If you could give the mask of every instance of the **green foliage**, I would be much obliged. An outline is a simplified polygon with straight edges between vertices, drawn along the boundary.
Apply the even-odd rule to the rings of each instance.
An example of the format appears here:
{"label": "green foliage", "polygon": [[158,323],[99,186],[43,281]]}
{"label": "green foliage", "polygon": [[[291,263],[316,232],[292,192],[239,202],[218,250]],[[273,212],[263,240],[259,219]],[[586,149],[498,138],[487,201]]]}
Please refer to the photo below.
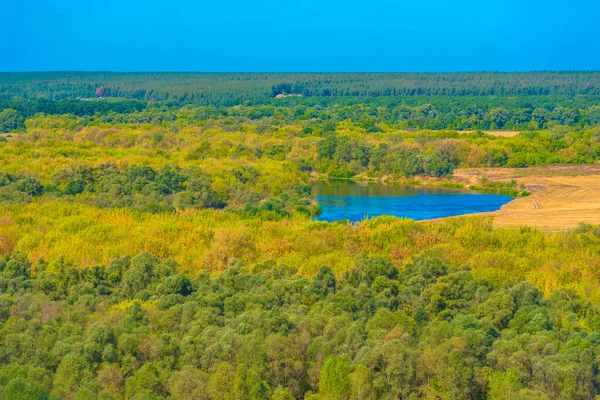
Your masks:
{"label": "green foliage", "polygon": [[325,361],[321,369],[319,384],[319,392],[322,398],[326,400],[342,400],[348,397],[350,389],[350,378],[351,369],[347,360],[342,357],[332,356]]}
{"label": "green foliage", "polygon": [[358,364],[353,373],[349,375],[350,387],[350,394],[349,398],[352,400],[370,400],[375,398],[375,393],[372,381],[373,379],[372,374],[368,367]]}
{"label": "green foliage", "polygon": [[[321,209],[311,196],[310,179],[323,176],[408,180],[420,175],[443,186],[458,185],[445,180],[461,167],[521,167],[559,163],[597,163],[600,155],[598,72],[521,74],[485,73],[425,74],[236,74],[135,74],[87,73],[0,74],[0,132],[16,132],[0,144],[0,207],[0,399],[171,399],[176,400],[333,399],[592,399],[599,395],[600,325],[597,283],[599,228],[583,224],[570,233],[545,234],[532,229],[495,230],[487,219],[454,219],[438,225],[381,217],[358,224],[311,222]],[[519,196],[528,195],[525,185],[484,179],[472,189]],[[480,131],[499,129],[525,131],[513,137],[494,137]]]}
{"label": "green foliage", "polygon": [[504,372],[496,371],[487,378],[488,388],[488,398],[491,400],[507,400],[519,398],[523,398],[521,393],[522,385],[517,375],[516,375],[510,371]]}
{"label": "green foliage", "polygon": [[11,203],[22,203],[31,201],[33,196],[41,196],[44,192],[44,186],[39,181],[32,177],[22,174],[11,174],[0,172],[0,201]]}
{"label": "green foliage", "polygon": [[332,271],[326,266],[322,266],[317,273],[313,279],[311,284],[309,288],[309,292],[313,300],[317,301],[335,292],[336,288],[336,279]]}
{"label": "green foliage", "polygon": [[0,133],[5,133],[10,132],[20,127],[19,122],[19,115],[17,111],[11,108],[6,108],[0,112]]}
{"label": "green foliage", "polygon": [[21,400],[47,400],[51,398],[43,386],[37,382],[29,382],[21,378],[16,378],[7,383],[0,391],[0,399]]}
{"label": "green foliage", "polygon": [[[38,96],[52,99],[110,97],[122,97],[149,100],[167,100],[174,102],[194,102],[218,104],[235,102],[240,103],[242,99],[262,100],[275,97],[280,94],[294,94],[310,97],[334,98],[338,97],[427,96],[532,96],[548,94],[553,95],[599,95],[598,72],[572,72],[496,73],[327,73],[316,74],[284,73],[269,74],[257,73],[218,74],[196,73],[78,73],[66,72],[42,73],[4,73],[0,75],[3,89],[0,93],[0,98],[26,98]],[[497,126],[506,122],[506,110],[501,107],[494,107],[493,121]],[[136,107],[137,102],[124,103],[112,100],[103,108]],[[88,101],[81,111],[98,110],[97,101]],[[40,107],[51,108],[48,102],[40,101]],[[420,114],[431,114],[429,108],[423,108]],[[49,90],[48,80],[54,83]],[[298,102],[298,96],[289,99]]]}
{"label": "green foliage", "polygon": [[[529,282],[507,283],[496,288],[485,279],[475,278],[467,266],[458,267],[426,254],[414,256],[411,262],[396,266],[387,258],[357,254],[352,271],[337,279],[325,266],[310,280],[269,261],[253,268],[253,274],[238,263],[220,274],[176,272],[171,262],[144,253],[79,273],[66,263],[46,268],[43,273],[27,274],[27,263],[17,254],[2,261],[2,274],[22,277],[0,296],[0,308],[8,311],[0,326],[0,398],[51,398],[200,399],[358,399],[434,397],[452,399],[566,398],[585,399],[598,394],[598,314],[595,306],[566,290],[556,290],[546,297]],[[40,285],[50,274],[56,282],[52,287]]]}
{"label": "green foliage", "polygon": [[[366,133],[375,134],[383,131],[382,124],[393,125],[401,129],[520,130],[546,129],[556,125],[587,127],[600,123],[598,72],[572,72],[498,73],[310,74],[199,74],[55,73],[0,74],[0,132],[23,129],[26,120],[38,114],[55,115],[71,115],[92,120],[100,116],[104,122],[156,123],[173,122],[179,118],[174,111],[190,104],[205,106],[196,117],[204,120],[236,116],[255,121],[285,117],[298,122],[317,120],[324,123],[320,126],[305,126],[302,131],[313,133],[334,131],[335,122],[328,121],[332,116],[335,121],[352,120]],[[287,152],[279,144],[267,150],[266,155],[276,160]],[[190,158],[202,158],[204,153],[201,147]],[[280,99],[277,95],[295,95]],[[520,166],[514,160],[512,166]]]}
{"label": "green foliage", "polygon": [[140,396],[148,395],[152,396],[153,395],[159,397],[164,391],[161,378],[159,374],[159,370],[151,363],[145,364],[138,370],[126,381],[125,390],[126,397],[134,399],[143,398]]}
{"label": "green foliage", "polygon": [[509,182],[492,182],[483,177],[480,185],[472,185],[469,187],[471,190],[491,193],[502,194],[515,197],[525,197],[531,194],[530,193],[517,187],[517,182],[513,180]]}

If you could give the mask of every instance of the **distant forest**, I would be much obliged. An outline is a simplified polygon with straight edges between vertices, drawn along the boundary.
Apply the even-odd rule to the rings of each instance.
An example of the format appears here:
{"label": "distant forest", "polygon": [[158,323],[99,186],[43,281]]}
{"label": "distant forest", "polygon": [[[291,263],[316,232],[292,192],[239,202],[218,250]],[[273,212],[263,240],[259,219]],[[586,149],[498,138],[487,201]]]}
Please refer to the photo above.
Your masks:
{"label": "distant forest", "polygon": [[600,96],[600,71],[579,72],[539,72],[517,73],[484,72],[470,73],[151,73],[113,73],[105,72],[93,73],[71,72],[0,73],[0,100],[24,99],[28,100],[39,99],[60,100],[78,98],[114,97],[153,101],[174,101],[180,103],[231,105],[246,102],[258,103],[268,101],[278,95],[294,94],[306,97],[331,98],[352,97],[473,96],[568,96],[589,95]]}
{"label": "distant forest", "polygon": [[393,129],[510,130],[529,130],[544,129],[558,125],[582,128],[593,127],[600,123],[600,72],[465,73],[343,74],[268,74],[252,73],[230,74],[172,73],[97,73],[50,72],[46,73],[0,73],[0,132],[23,132],[26,128],[26,121],[38,115],[70,115],[95,119],[101,116],[109,122],[120,121],[134,123],[177,119],[178,111],[191,107],[202,120],[235,117],[257,120],[272,118],[287,123],[295,123],[310,120],[335,123],[349,121],[363,125],[366,129],[378,129],[376,125],[384,124]]}

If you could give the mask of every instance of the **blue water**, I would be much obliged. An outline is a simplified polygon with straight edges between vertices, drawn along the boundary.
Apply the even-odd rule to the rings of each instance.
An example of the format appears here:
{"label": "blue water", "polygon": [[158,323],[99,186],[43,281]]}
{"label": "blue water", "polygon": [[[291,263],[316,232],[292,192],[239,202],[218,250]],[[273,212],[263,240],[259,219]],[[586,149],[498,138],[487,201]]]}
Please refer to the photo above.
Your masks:
{"label": "blue water", "polygon": [[313,194],[323,209],[322,213],[317,220],[327,221],[348,220],[355,222],[381,215],[389,215],[417,220],[423,220],[498,210],[503,205],[512,200],[511,196],[492,194],[484,194],[451,189],[379,184],[357,184],[349,182],[341,183],[320,183],[313,186]]}

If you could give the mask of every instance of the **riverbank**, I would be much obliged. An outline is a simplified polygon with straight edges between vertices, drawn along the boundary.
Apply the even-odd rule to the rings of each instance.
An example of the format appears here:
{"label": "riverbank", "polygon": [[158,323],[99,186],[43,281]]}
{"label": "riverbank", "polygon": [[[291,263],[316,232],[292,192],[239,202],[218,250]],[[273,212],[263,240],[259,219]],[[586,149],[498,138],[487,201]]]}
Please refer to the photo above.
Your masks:
{"label": "riverbank", "polygon": [[531,195],[527,197],[520,197],[502,206],[500,210],[478,215],[494,217],[494,226],[503,227],[530,226],[552,231],[560,231],[573,229],[581,223],[592,224],[600,224],[600,165],[554,165],[550,166],[522,168],[487,168],[457,169],[454,173],[454,180],[469,185],[477,184],[483,177],[490,182],[508,182],[515,180],[518,185],[523,185]]}
{"label": "riverbank", "polygon": [[378,177],[371,177],[364,175],[357,175],[350,178],[342,177],[334,177],[324,174],[313,173],[311,176],[311,182],[336,181],[345,181],[364,184],[374,183],[379,184],[400,185],[422,187],[457,189],[478,193],[499,194],[504,194],[513,197],[525,197],[531,194],[525,190],[525,185],[519,185],[515,182],[507,181],[489,181],[481,179],[474,181],[457,180],[454,176],[449,178],[440,178],[424,176],[417,176],[409,178],[400,177],[396,178],[390,175],[385,175]]}
{"label": "riverbank", "polygon": [[[503,189],[515,190],[515,199],[501,207],[498,211],[488,213],[474,214],[493,218],[495,227],[507,227],[530,226],[551,231],[561,231],[573,229],[581,223],[600,225],[600,164],[595,165],[556,165],[522,168],[481,168],[455,169],[452,179],[442,178],[428,178],[394,179],[391,175],[375,178],[364,176],[356,176],[349,180],[356,182],[372,182],[421,186],[457,188],[481,192],[483,181],[491,189],[482,191],[491,192],[495,184],[501,187],[495,192],[500,194]],[[313,179],[341,179],[318,175],[313,175]]]}

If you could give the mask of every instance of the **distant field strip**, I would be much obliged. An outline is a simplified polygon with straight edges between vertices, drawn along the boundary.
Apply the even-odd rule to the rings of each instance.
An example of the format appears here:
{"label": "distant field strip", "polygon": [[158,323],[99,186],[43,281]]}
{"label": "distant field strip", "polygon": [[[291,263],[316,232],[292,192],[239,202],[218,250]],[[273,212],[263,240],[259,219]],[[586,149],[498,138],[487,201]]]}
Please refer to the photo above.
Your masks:
{"label": "distant field strip", "polygon": [[[516,136],[522,132],[518,131],[481,131],[484,133],[491,136],[502,137],[512,137]],[[459,131],[460,135],[461,134],[475,133],[477,131]]]}

